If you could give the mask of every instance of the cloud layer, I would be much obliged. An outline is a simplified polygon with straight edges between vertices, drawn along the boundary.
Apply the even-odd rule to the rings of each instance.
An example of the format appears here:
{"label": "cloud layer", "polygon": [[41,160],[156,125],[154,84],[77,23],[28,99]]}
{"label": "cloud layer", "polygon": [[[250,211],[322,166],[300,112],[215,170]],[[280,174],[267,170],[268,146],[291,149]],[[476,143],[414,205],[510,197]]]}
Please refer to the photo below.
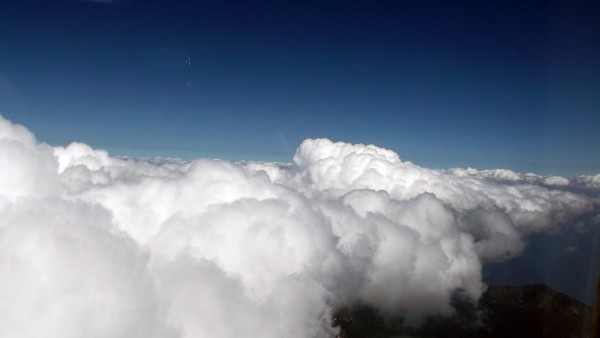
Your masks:
{"label": "cloud layer", "polygon": [[481,279],[482,263],[515,257],[524,249],[526,236],[537,232],[557,230],[560,226],[583,215],[598,214],[598,175],[571,179],[518,174],[507,170],[478,171],[474,169],[429,170],[402,160],[395,152],[370,145],[357,145],[310,138],[300,145],[291,164],[251,162],[239,163],[217,160],[134,159],[118,158],[80,143],[54,148],[37,142],[29,130],[0,117],[0,299],[0,337],[326,337],[336,334],[330,319],[335,308],[360,300],[388,313],[401,313],[411,320],[428,313],[449,313],[449,296],[459,287],[476,300],[486,288]]}

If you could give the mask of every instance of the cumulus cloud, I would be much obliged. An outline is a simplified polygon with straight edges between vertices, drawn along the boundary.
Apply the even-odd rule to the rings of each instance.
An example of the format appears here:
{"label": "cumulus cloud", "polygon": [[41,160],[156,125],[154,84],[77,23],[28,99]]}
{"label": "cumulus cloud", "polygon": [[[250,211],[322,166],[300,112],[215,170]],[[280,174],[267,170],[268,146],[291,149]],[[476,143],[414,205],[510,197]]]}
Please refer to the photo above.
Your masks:
{"label": "cumulus cloud", "polygon": [[307,139],[298,148],[291,163],[235,162],[202,159],[198,160],[117,158],[81,143],[53,148],[40,142],[25,128],[0,118],[0,298],[1,336],[54,337],[331,337],[336,331],[330,326],[334,309],[360,301],[386,312],[417,319],[424,314],[450,312],[449,298],[457,288],[476,300],[485,289],[480,270],[486,262],[513,258],[524,249],[528,234],[553,230],[583,215],[598,214],[598,200],[589,187],[587,195],[568,190],[576,183],[588,187],[598,181],[596,177],[572,179],[519,174],[505,170],[481,171],[471,169],[428,170],[401,159],[397,153],[371,145],[356,145],[321,139]]}

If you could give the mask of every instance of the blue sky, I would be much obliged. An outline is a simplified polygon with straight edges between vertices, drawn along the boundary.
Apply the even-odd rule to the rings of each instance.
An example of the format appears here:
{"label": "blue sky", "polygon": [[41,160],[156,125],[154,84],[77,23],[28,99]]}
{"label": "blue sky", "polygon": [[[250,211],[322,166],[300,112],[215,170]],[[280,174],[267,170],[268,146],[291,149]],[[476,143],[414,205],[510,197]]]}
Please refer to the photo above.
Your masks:
{"label": "blue sky", "polygon": [[230,159],[290,161],[295,148],[306,137],[324,137],[347,142],[373,143],[397,151],[402,158],[426,167],[441,168],[455,167],[500,168],[569,176],[600,173],[600,14],[598,2],[585,1],[572,4],[532,1],[364,1],[296,1],[240,3],[213,1],[9,1],[0,6],[0,114],[31,129],[41,141],[57,145],[79,140],[117,155],[185,157],[218,157]]}

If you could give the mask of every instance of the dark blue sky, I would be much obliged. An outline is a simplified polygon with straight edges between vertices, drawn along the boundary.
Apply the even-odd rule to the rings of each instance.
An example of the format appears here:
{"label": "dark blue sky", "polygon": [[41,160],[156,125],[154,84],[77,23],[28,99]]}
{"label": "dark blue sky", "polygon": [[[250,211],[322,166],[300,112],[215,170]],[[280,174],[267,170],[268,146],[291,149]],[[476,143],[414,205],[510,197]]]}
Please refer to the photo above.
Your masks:
{"label": "dark blue sky", "polygon": [[372,143],[396,150],[401,157],[424,166],[439,168],[456,167],[500,168],[570,176],[600,172],[600,15],[598,1],[549,2],[545,1],[279,1],[226,3],[218,1],[19,1],[0,3],[0,114],[33,130],[40,140],[55,145],[77,140],[119,155],[201,157],[290,161],[295,147],[306,137],[327,137],[339,141]]}

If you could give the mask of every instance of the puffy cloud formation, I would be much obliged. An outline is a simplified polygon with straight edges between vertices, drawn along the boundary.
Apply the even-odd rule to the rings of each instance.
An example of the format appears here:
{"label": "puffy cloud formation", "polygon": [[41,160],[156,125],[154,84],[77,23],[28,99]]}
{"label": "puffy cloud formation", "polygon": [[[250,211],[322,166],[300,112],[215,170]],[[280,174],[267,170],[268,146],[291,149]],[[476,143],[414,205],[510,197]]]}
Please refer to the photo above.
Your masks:
{"label": "puffy cloud formation", "polygon": [[[332,337],[336,331],[330,326],[333,309],[361,300],[387,313],[402,313],[410,319],[429,313],[449,313],[449,296],[458,288],[476,300],[484,290],[480,269],[486,261],[508,259],[523,251],[527,234],[552,230],[582,215],[598,213],[597,196],[568,191],[573,182],[564,178],[522,175],[506,170],[480,171],[472,169],[429,170],[400,159],[395,152],[374,146],[335,143],[325,139],[307,139],[300,145],[291,164],[254,162],[237,163],[218,160],[136,159],[118,158],[80,143],[54,148],[37,142],[31,132],[0,117],[0,299],[0,337]],[[576,178],[581,186],[596,184],[598,177]]]}

